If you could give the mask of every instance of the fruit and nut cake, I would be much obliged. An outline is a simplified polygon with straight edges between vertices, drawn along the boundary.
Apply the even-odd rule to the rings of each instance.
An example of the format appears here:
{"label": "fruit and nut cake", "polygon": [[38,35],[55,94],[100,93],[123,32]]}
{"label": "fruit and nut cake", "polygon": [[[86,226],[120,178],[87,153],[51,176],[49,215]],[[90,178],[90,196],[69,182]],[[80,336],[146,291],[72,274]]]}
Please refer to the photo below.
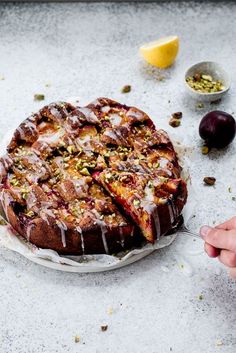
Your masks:
{"label": "fruit and nut cake", "polygon": [[153,243],[172,229],[178,221],[187,197],[187,187],[181,176],[181,170],[176,153],[166,132],[156,129],[151,119],[139,109],[120,104],[107,98],[100,98],[85,107],[74,106],[64,102],[50,104],[26,119],[17,129],[8,147],[7,154],[0,159],[0,201],[7,220],[15,230],[29,241],[39,247],[52,249],[62,254],[111,254],[143,244],[144,241]]}

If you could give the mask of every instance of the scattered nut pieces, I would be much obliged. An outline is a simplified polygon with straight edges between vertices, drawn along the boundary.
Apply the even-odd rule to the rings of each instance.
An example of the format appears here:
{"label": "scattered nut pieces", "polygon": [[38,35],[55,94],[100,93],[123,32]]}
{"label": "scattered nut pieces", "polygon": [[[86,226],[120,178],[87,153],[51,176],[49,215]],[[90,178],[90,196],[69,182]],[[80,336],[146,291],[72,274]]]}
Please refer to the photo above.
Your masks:
{"label": "scattered nut pieces", "polygon": [[75,341],[75,343],[79,343],[80,341],[80,336],[78,335],[76,335],[74,339]]}
{"label": "scattered nut pieces", "polygon": [[234,195],[232,198],[233,201],[236,201],[236,197]]}
{"label": "scattered nut pieces", "polygon": [[199,301],[203,300],[203,295],[201,293],[198,297],[198,300],[201,300]]}
{"label": "scattered nut pieces", "polygon": [[207,146],[203,146],[201,150],[203,155],[205,155],[209,153],[209,147]]}
{"label": "scattered nut pieces", "polygon": [[131,85],[126,85],[121,89],[121,93],[129,93],[131,90]]}
{"label": "scattered nut pieces", "polygon": [[199,101],[196,105],[196,109],[197,108],[201,109],[204,108],[204,104],[200,102]]}
{"label": "scattered nut pieces", "polygon": [[232,193],[232,189],[230,185],[228,188],[228,192],[231,193]]}
{"label": "scattered nut pieces", "polygon": [[182,119],[183,114],[181,113],[183,112],[176,112],[172,114],[172,118],[175,119]]}
{"label": "scattered nut pieces", "polygon": [[0,76],[0,81],[6,80],[5,79],[5,77],[4,76]]}
{"label": "scattered nut pieces", "polygon": [[111,307],[109,307],[107,311],[109,315],[112,315],[113,313],[113,308]]}
{"label": "scattered nut pieces", "polygon": [[211,186],[215,184],[216,180],[216,178],[212,177],[204,177],[203,181],[204,181],[205,184]]}
{"label": "scattered nut pieces", "polygon": [[43,94],[35,94],[34,96],[34,100],[37,101],[41,101],[45,99],[45,95]]}
{"label": "scattered nut pieces", "polygon": [[179,127],[181,125],[181,121],[179,119],[171,118],[169,121],[169,125],[173,127],[174,128]]}
{"label": "scattered nut pieces", "polygon": [[216,342],[216,346],[222,346],[223,344],[222,340],[218,339]]}
{"label": "scattered nut pieces", "polygon": [[101,328],[102,333],[103,332],[107,331],[108,327],[108,325],[102,325]]}
{"label": "scattered nut pieces", "polygon": [[51,87],[51,83],[47,83],[46,82],[45,87],[49,88],[47,87]]}
{"label": "scattered nut pieces", "polygon": [[136,208],[139,207],[140,203],[140,200],[136,199],[134,199],[133,202],[133,204]]}
{"label": "scattered nut pieces", "polygon": [[225,88],[221,80],[213,80],[212,76],[200,73],[198,74],[193,75],[195,76],[190,76],[186,78],[186,81],[190,87],[196,91],[204,93],[209,93],[218,92],[224,90]]}
{"label": "scattered nut pieces", "polygon": [[8,223],[2,218],[0,218],[0,225],[6,225]]}

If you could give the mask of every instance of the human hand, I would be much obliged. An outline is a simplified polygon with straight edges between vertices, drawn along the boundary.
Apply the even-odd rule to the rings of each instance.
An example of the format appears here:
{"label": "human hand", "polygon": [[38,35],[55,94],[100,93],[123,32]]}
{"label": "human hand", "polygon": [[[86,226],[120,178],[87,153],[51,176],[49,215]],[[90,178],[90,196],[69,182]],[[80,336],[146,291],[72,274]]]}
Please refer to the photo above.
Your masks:
{"label": "human hand", "polygon": [[219,261],[229,268],[230,268],[230,275],[234,278],[236,278],[236,217],[233,218],[213,228],[206,226],[201,227],[200,232],[201,236],[205,242],[205,250],[209,257],[218,257]]}

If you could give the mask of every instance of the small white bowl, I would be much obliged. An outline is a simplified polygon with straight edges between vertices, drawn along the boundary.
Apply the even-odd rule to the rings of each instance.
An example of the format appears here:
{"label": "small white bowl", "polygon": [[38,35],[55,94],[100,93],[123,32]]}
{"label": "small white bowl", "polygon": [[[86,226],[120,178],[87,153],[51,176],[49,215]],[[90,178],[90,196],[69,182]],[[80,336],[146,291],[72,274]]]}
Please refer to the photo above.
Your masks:
{"label": "small white bowl", "polygon": [[[194,98],[200,101],[204,102],[208,102],[215,101],[220,99],[226,94],[229,89],[231,84],[231,80],[228,74],[221,66],[221,65],[215,62],[207,61],[203,62],[201,62],[196,64],[192,66],[186,71],[184,81],[185,79],[185,86],[187,90],[188,93]],[[225,89],[221,91],[212,93],[205,93],[199,92],[190,87],[186,81],[186,77],[193,76],[198,73],[201,73],[206,75],[210,75],[215,80],[221,80]]]}

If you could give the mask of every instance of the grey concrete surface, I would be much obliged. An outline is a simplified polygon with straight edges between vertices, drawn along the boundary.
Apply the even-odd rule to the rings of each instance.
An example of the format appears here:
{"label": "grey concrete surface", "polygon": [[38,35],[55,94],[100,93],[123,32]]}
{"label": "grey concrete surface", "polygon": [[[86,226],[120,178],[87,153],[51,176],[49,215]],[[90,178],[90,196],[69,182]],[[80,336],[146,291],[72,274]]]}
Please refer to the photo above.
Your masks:
{"label": "grey concrete surface", "polygon": [[[202,224],[216,224],[236,214],[236,203],[231,198],[236,195],[235,160],[235,141],[228,149],[205,156],[200,153],[201,142],[198,135],[199,120],[208,110],[220,109],[232,113],[236,111],[235,83],[236,71],[236,5],[232,3],[186,3],[177,4],[36,4],[0,5],[0,76],[5,79],[0,81],[0,138],[32,112],[37,110],[45,103],[77,96],[83,105],[99,96],[107,96],[140,108],[149,113],[158,126],[165,129],[179,140],[193,149],[193,158],[190,169],[198,201],[194,217],[189,226],[197,231]],[[0,353],[54,353],[58,352],[107,353],[216,353],[236,353],[236,282],[230,279],[225,269],[215,260],[208,259],[202,250],[202,242],[180,235],[173,245],[123,269],[107,273],[78,275],[58,272],[41,267],[4,248],[0,248]],[[187,97],[183,88],[183,75],[188,66],[198,61],[208,59],[220,62],[232,76],[233,84],[228,96],[220,103],[214,105],[206,104],[201,109]],[[177,61],[171,69],[161,72],[146,65],[138,54],[139,44],[168,34],[178,34],[181,42],[180,51]],[[169,115],[176,111],[183,111],[182,126],[174,130],[168,124]],[[216,187],[205,187],[202,182],[203,176],[216,176]],[[34,93],[44,93],[46,98],[44,103],[33,102]],[[124,84],[132,84],[132,91],[124,96],[119,91]],[[101,332],[100,325],[108,324],[107,332]],[[74,343],[75,334],[80,336],[80,343]]]}

